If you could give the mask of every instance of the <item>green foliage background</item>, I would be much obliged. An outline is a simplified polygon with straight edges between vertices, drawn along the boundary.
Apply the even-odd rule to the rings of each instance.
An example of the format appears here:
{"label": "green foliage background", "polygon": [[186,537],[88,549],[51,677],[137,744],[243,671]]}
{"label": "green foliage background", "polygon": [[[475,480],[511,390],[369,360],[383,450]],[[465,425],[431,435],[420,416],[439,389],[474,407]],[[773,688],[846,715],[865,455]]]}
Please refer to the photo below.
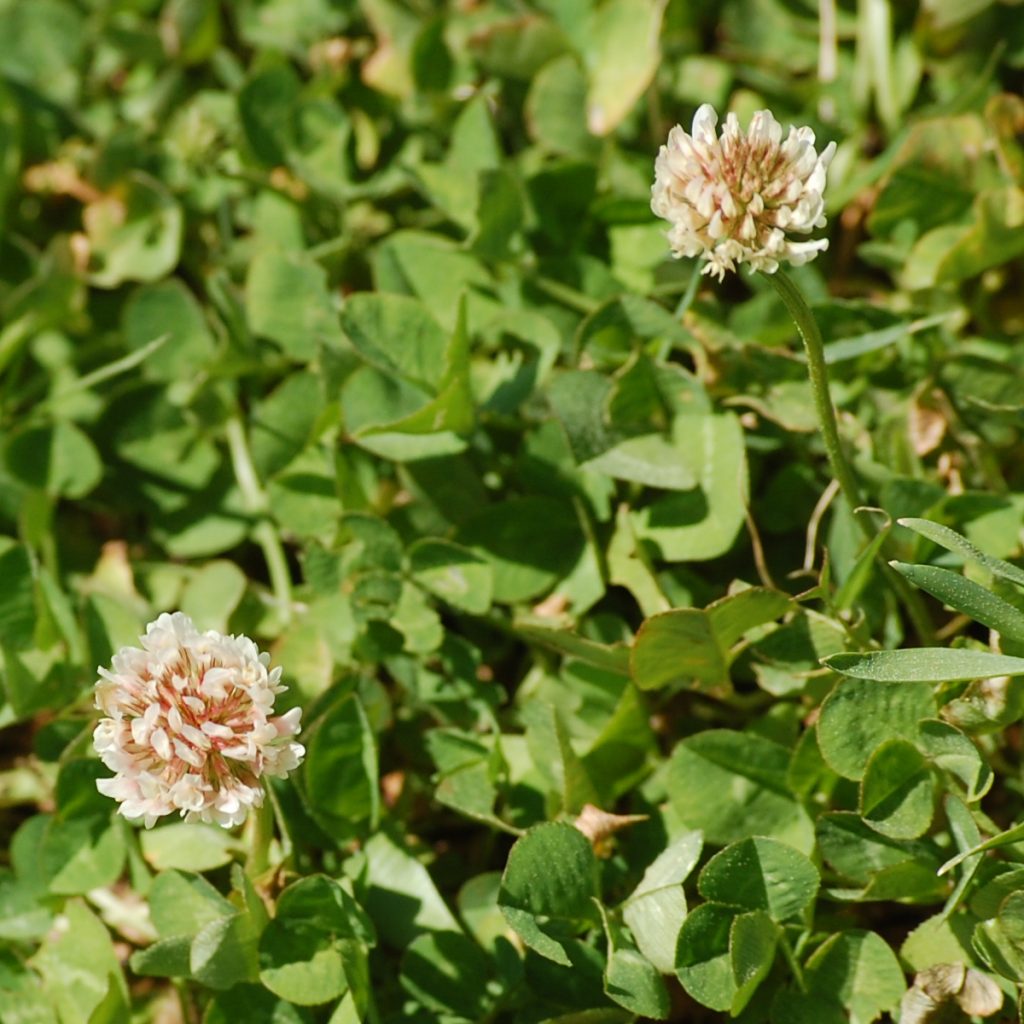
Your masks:
{"label": "green foliage background", "polygon": [[[0,0],[0,757],[0,1023],[19,1024],[506,1021],[599,1024],[645,1018],[784,1024],[959,1019],[981,1007],[962,973],[897,1008],[916,972],[955,963],[995,978],[1012,1015],[1024,977],[1024,854],[1012,826],[1021,815],[1020,732],[1024,607],[1014,570],[1024,528],[1024,303],[1024,9],[1010,0],[722,0],[538,0],[534,3],[421,0]],[[285,671],[284,707],[303,706],[307,761],[271,798],[277,837],[262,863],[259,819],[239,835],[170,821],[147,833],[125,823],[94,787],[105,771],[90,750],[94,672],[161,611],[176,607],[207,628],[253,635]],[[832,495],[795,332],[772,289],[745,274],[716,285],[671,258],[648,203],[657,146],[705,100],[746,118],[762,106],[839,144],[828,191],[830,252],[794,274],[822,323],[843,433],[876,512],[859,512],[927,598],[935,636],[911,632],[850,509]],[[597,819],[587,805],[637,819]]]}

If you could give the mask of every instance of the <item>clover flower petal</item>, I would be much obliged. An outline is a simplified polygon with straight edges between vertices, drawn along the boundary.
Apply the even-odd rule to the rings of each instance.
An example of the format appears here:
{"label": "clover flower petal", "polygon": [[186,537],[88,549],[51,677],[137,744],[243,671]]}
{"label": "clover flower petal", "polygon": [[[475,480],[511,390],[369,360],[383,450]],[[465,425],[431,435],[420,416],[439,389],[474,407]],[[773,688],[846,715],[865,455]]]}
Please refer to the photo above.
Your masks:
{"label": "clover flower petal", "polygon": [[114,656],[111,668],[100,668],[95,690],[95,706],[105,714],[94,730],[93,743],[103,763],[116,774],[97,782],[97,790],[119,802],[119,812],[128,819],[142,819],[148,829],[160,817],[178,811],[186,821],[203,821],[229,827],[242,823],[250,808],[263,804],[262,775],[284,777],[299,765],[305,748],[293,739],[300,730],[301,709],[294,708],[280,716],[273,716],[274,699],[287,688],[280,684],[281,668],[269,669],[269,658],[248,637],[198,631],[188,615],[164,613],[148,626],[139,647],[124,647]]}
{"label": "clover flower petal", "polygon": [[823,195],[828,167],[836,149],[833,141],[818,154],[813,131],[808,127],[792,127],[784,140],[781,126],[769,110],[756,111],[745,135],[734,112],[727,115],[720,137],[715,133],[719,118],[711,105],[705,103],[696,111],[690,134],[677,124],[657,155],[651,203],[652,212],[669,222],[668,240],[674,256],[701,257],[707,262],[701,272],[723,279],[726,272],[745,262],[754,270],[774,273],[782,262],[804,264],[828,247],[827,239],[798,241],[790,238],[825,226]]}

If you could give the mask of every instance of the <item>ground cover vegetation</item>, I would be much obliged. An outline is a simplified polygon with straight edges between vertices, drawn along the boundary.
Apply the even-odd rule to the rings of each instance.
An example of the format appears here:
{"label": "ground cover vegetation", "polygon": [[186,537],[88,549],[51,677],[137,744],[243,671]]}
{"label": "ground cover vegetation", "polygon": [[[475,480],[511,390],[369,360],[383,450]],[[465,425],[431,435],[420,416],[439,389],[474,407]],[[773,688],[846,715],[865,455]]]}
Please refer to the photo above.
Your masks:
{"label": "ground cover vegetation", "polygon": [[[2,1024],[613,1024],[637,1019],[822,1024],[1017,1019],[1024,964],[1024,7],[992,0],[0,0],[0,1021]],[[719,282],[651,209],[655,154],[702,106],[809,128],[830,160],[822,226],[812,199],[801,211],[816,259],[781,275],[737,244],[712,256]],[[791,314],[820,326],[841,448],[834,448]],[[692,227],[676,196],[658,206],[698,256],[722,223]]]}

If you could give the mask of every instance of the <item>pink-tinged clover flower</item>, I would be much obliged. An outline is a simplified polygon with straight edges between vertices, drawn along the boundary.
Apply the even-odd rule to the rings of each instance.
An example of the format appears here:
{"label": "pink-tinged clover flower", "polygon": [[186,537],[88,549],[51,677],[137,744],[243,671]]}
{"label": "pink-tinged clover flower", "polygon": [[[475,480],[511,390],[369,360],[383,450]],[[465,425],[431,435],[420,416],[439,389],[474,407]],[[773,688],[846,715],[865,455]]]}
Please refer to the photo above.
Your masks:
{"label": "pink-tinged clover flower", "polygon": [[272,715],[275,696],[287,689],[279,683],[281,668],[268,669],[269,655],[260,652],[253,641],[243,636],[226,636],[214,631],[199,632],[188,615],[161,613],[140,639],[141,647],[124,647],[114,656],[111,670],[100,668],[95,691],[96,706],[106,714],[94,731],[93,742],[104,764],[117,774],[97,782],[98,791],[120,802],[119,812],[128,819],[142,819],[148,829],[160,817],[177,811],[188,821],[203,821],[230,827],[242,823],[251,807],[260,807],[263,799],[262,775],[283,777],[299,765],[305,748],[292,739],[299,732],[301,709],[295,708],[280,716]]}
{"label": "pink-tinged clover flower", "polygon": [[828,240],[793,241],[791,234],[806,234],[825,225],[823,198],[827,170],[835,151],[835,143],[829,143],[820,154],[815,150],[815,135],[809,127],[792,127],[783,142],[782,128],[769,110],[756,111],[744,136],[735,113],[729,113],[719,139],[716,130],[718,115],[708,103],[697,110],[690,135],[676,125],[657,155],[651,205],[653,213],[671,223],[668,239],[674,256],[701,257],[707,262],[702,272],[723,279],[726,270],[735,271],[738,263],[748,263],[752,269],[774,274],[783,260],[793,264],[806,263],[828,247]]}

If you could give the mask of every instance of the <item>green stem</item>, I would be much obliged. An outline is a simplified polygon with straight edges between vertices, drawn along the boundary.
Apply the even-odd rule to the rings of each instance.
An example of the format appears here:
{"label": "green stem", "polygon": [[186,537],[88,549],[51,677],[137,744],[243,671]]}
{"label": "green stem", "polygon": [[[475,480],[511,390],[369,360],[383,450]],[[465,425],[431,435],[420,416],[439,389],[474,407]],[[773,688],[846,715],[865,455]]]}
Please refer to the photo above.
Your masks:
{"label": "green stem", "polygon": [[702,264],[695,264],[690,279],[682,296],[673,313],[674,319],[681,320],[690,308],[695,298],[702,274]]}
{"label": "green stem", "polygon": [[283,623],[287,625],[291,618],[292,606],[291,577],[284,549],[277,531],[266,515],[269,503],[254,466],[242,422],[238,416],[234,416],[226,423],[226,434],[235,477],[248,510],[259,518],[253,530],[253,537],[262,549],[276,603]]}
{"label": "green stem", "polygon": [[197,1009],[188,982],[183,979],[172,979],[172,984],[178,997],[183,1021],[187,1024],[194,1024],[198,1019]]}
{"label": "green stem", "polygon": [[248,852],[246,868],[249,879],[255,880],[265,873],[270,866],[269,848],[274,836],[274,812],[270,796],[265,790],[263,803],[259,808],[255,808],[250,812],[246,833]]}
{"label": "green stem", "polygon": [[7,325],[0,333],[0,372],[2,372],[32,336],[38,327],[38,317],[31,313],[27,314]]}
{"label": "green stem", "polygon": [[129,371],[142,363],[167,343],[172,336],[168,333],[157,337],[130,353],[74,380],[43,401],[37,404],[36,409],[57,405],[75,393],[91,389],[97,385]]}
{"label": "green stem", "polygon": [[590,314],[600,307],[600,302],[561,282],[538,275],[529,277],[529,282],[552,298],[585,316]]}
{"label": "green stem", "polygon": [[277,531],[269,519],[263,519],[254,528],[253,537],[261,547],[267,567],[272,591],[279,609],[282,622],[286,625],[290,622],[292,611],[291,574],[284,549]]}
{"label": "green stem", "polygon": [[779,944],[799,990],[804,993],[808,992],[802,968],[797,955],[791,946],[784,929],[780,929],[780,940]]}
{"label": "green stem", "polygon": [[[802,339],[807,357],[808,374],[815,408],[830,467],[842,494],[852,512],[864,504],[856,478],[843,450],[834,406],[831,398],[822,336],[816,320],[802,293],[789,277],[781,269],[773,274],[764,274],[786,306]],[[887,583],[904,606],[922,643],[927,644],[934,642],[934,627],[919,593],[890,567],[884,546],[876,560]],[[873,530],[865,520],[854,516],[866,538],[871,539]]]}
{"label": "green stem", "polygon": [[289,861],[293,853],[293,844],[284,814],[279,801],[270,783],[264,782],[265,798],[272,811],[273,821],[276,825],[281,851],[281,859],[282,863]]}
{"label": "green stem", "polygon": [[[843,453],[835,411],[830,395],[822,335],[813,314],[799,289],[780,268],[775,274],[765,275],[786,306],[801,336],[807,357],[808,373],[816,413],[831,470],[850,509],[854,510],[864,504],[853,472]],[[861,522],[862,528],[868,533],[867,527]]]}

